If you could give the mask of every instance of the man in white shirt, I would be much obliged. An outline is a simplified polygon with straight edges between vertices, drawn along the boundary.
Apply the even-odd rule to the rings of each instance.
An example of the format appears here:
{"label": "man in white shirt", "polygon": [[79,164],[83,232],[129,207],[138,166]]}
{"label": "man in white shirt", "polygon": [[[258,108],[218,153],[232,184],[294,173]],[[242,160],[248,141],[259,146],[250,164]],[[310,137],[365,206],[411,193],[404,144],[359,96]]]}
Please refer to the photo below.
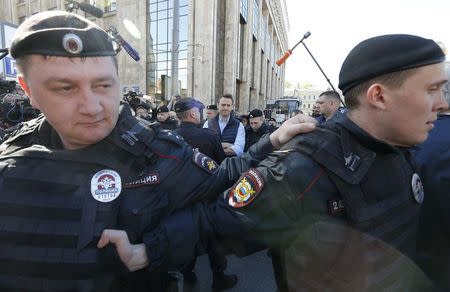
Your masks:
{"label": "man in white shirt", "polygon": [[245,142],[245,130],[243,125],[235,118],[231,116],[231,112],[234,104],[232,94],[225,94],[220,98],[218,107],[219,113],[215,118],[207,120],[203,127],[211,129],[216,132],[219,136],[221,140],[224,151],[227,156],[238,156],[242,154],[244,150]]}

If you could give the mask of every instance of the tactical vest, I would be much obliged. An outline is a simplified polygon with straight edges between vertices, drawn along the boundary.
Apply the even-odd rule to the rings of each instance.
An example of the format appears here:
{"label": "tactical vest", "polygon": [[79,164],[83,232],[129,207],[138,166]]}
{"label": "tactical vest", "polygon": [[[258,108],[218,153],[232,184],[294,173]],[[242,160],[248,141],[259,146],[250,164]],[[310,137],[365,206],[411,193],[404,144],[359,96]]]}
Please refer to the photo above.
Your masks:
{"label": "tactical vest", "polygon": [[238,131],[240,123],[237,119],[231,116],[229,120],[222,133],[220,131],[219,122],[218,124],[219,116],[218,114],[215,118],[211,119],[208,120],[208,128],[218,133],[219,136],[221,140],[221,142],[224,142],[234,144]]}
{"label": "tactical vest", "polygon": [[[51,150],[44,146],[33,144],[36,131],[45,120],[39,119],[24,126],[13,137],[6,141],[7,146],[0,157],[0,291],[115,291],[120,289],[116,277],[126,271],[112,246],[102,249],[95,247],[104,228],[119,228],[131,223],[136,225],[129,232],[130,242],[136,242],[146,221],[150,225],[160,221],[157,216],[162,216],[163,212],[140,211],[148,202],[132,200],[126,199],[144,195],[145,189],[139,191],[125,186],[127,182],[133,182],[130,178],[138,177],[136,163],[142,165],[142,158],[149,160],[154,159],[154,153],[149,148],[155,135],[154,131],[146,129],[131,116],[119,118],[118,124],[111,134],[103,141],[80,150]],[[111,190],[122,187],[119,197],[114,200],[103,202],[94,198],[93,191]],[[115,171],[120,175],[123,185],[115,177],[102,186],[96,175],[106,169]],[[167,201],[153,203],[163,208],[167,207]],[[147,192],[145,195],[152,200],[158,200]]]}
{"label": "tactical vest", "polygon": [[[320,164],[338,190],[338,197],[328,202],[321,202],[328,205],[329,214],[324,214],[323,219],[314,222],[318,240],[316,244],[320,247],[320,241],[342,243],[343,248],[336,254],[324,256],[333,258],[329,264],[329,271],[315,272],[314,277],[320,274],[320,279],[316,284],[313,280],[302,287],[310,287],[302,290],[295,281],[302,275],[307,279],[307,274],[313,270],[312,266],[298,267],[298,262],[293,264],[292,258],[284,258],[288,265],[286,277],[290,287],[295,291],[308,291],[312,289],[328,289],[327,281],[334,282],[330,287],[340,287],[345,290],[353,289],[345,286],[356,279],[333,279],[334,275],[338,275],[342,269],[355,269],[355,273],[350,273],[353,278],[360,271],[363,279],[357,284],[360,291],[424,291],[429,288],[429,281],[411,259],[415,260],[416,236],[420,205],[414,198],[411,183],[414,170],[408,159],[402,152],[376,153],[360,144],[349,131],[338,124],[326,126],[311,133],[299,136],[282,148],[304,153]],[[342,214],[337,218],[332,218],[333,209],[338,211],[341,207],[345,207],[344,220],[348,223],[340,224]],[[329,251],[317,251],[323,255]],[[349,264],[340,265],[341,261]],[[302,244],[299,240],[298,245]]]}

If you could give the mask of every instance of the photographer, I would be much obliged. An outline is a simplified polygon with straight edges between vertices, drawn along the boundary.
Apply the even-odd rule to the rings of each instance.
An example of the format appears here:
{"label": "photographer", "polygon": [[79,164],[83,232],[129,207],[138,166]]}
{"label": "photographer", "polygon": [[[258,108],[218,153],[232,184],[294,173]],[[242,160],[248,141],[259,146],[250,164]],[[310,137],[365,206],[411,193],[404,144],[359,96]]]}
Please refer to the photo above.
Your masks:
{"label": "photographer", "polygon": [[0,142],[3,141],[4,136],[12,132],[16,129],[16,125],[24,121],[27,121],[37,117],[41,113],[37,110],[33,109],[28,98],[24,95],[19,92],[16,88],[16,82],[12,81],[0,80]]}

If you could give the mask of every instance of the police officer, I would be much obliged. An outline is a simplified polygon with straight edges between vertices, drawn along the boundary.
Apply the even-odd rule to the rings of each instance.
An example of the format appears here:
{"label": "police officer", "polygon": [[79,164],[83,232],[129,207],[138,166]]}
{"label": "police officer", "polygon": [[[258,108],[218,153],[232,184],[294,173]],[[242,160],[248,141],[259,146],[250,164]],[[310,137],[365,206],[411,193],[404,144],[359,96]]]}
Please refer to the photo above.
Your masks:
{"label": "police officer", "polygon": [[218,109],[216,105],[212,104],[213,105],[207,105],[205,109],[205,115],[206,119],[212,119],[216,117],[218,113]]}
{"label": "police officer", "polygon": [[[181,124],[173,131],[182,137],[193,149],[202,153],[213,159],[219,164],[226,158],[218,136],[213,131],[209,129],[199,127],[201,120],[200,113],[204,107],[202,103],[192,98],[184,98],[177,101],[174,109]],[[208,247],[208,254],[211,268],[213,272],[213,278],[212,289],[219,290],[228,289],[232,287],[237,283],[237,279],[236,275],[229,275],[224,272],[227,266],[227,261],[225,251],[219,242],[215,242]],[[195,266],[196,258],[184,269],[184,277],[191,285],[197,280],[193,270]]]}
{"label": "police officer", "polygon": [[211,158],[219,164],[226,158],[218,136],[212,131],[208,129],[198,127],[201,122],[200,116],[200,112],[203,108],[203,104],[200,102],[192,98],[185,98],[178,101],[175,106],[175,111],[180,122],[180,125],[173,131],[178,134],[193,148],[206,155]]}
{"label": "police officer", "polygon": [[170,116],[169,110],[168,106],[164,105],[159,107],[156,111],[157,119],[162,129],[169,130],[174,130],[177,126],[178,122]]}
{"label": "police officer", "polygon": [[[172,220],[185,222],[184,235],[186,239],[214,231],[229,240],[235,245],[249,239],[258,239],[270,246],[280,247],[281,255],[280,266],[288,291],[429,291],[432,287],[428,279],[415,263],[417,227],[420,209],[424,196],[421,181],[411,157],[409,147],[425,141],[439,112],[448,106],[443,97],[442,89],[447,80],[444,70],[445,54],[434,41],[416,36],[399,34],[378,36],[361,42],[349,53],[342,66],[339,77],[339,87],[346,98],[348,114],[311,133],[296,138],[261,162],[258,167],[245,172],[237,183],[222,195],[216,203],[209,206],[197,205],[195,209],[183,211],[165,221],[162,226],[169,232]],[[195,243],[204,244],[203,236]],[[234,249],[242,253],[245,249]]]}
{"label": "police officer", "polygon": [[[19,73],[18,80],[34,107],[44,114],[38,118],[22,124],[0,147],[0,268],[0,290],[5,291],[107,291],[128,290],[159,291],[165,288],[166,264],[176,263],[178,256],[174,250],[167,254],[168,244],[183,240],[177,234],[158,232],[147,234],[165,216],[196,201],[211,198],[237,178],[242,170],[257,162],[273,148],[272,144],[278,146],[306,127],[295,123],[272,135],[254,147],[252,153],[237,159],[226,160],[220,168],[209,158],[199,153],[194,153],[190,147],[170,132],[160,131],[158,127],[146,128],[136,120],[128,106],[120,104],[119,85],[116,54],[111,39],[106,32],[90,21],[77,15],[59,11],[49,11],[33,15],[19,26],[11,44],[10,53],[16,62]],[[126,230],[127,238],[136,245],[125,257],[110,245],[98,250],[97,242],[105,228],[117,228]],[[151,262],[147,269],[141,269],[138,274],[128,274],[128,270],[139,270],[149,258]],[[184,184],[173,183],[182,179]]]}

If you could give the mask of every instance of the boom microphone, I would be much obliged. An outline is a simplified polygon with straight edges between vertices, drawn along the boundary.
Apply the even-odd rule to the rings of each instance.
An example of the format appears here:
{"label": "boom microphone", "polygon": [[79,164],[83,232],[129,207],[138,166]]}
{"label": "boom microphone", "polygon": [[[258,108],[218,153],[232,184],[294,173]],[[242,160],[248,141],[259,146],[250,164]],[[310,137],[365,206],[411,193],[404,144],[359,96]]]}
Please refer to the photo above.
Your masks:
{"label": "boom microphone", "polygon": [[292,53],[295,48],[307,38],[312,34],[308,31],[304,34],[304,35],[302,39],[291,49],[288,49],[280,59],[276,61],[276,64],[279,66],[281,66],[289,57]]}
{"label": "boom microphone", "polygon": [[99,8],[94,6],[87,3],[81,2],[82,3],[78,3],[78,7],[83,11],[97,18],[102,18],[104,13],[103,14],[103,10]]}
{"label": "boom microphone", "polygon": [[84,2],[80,2],[72,0],[65,0],[70,4],[66,9],[66,11],[71,12],[75,9],[80,9],[84,12],[89,14],[97,18],[102,18],[103,16],[103,10],[99,8]]}

